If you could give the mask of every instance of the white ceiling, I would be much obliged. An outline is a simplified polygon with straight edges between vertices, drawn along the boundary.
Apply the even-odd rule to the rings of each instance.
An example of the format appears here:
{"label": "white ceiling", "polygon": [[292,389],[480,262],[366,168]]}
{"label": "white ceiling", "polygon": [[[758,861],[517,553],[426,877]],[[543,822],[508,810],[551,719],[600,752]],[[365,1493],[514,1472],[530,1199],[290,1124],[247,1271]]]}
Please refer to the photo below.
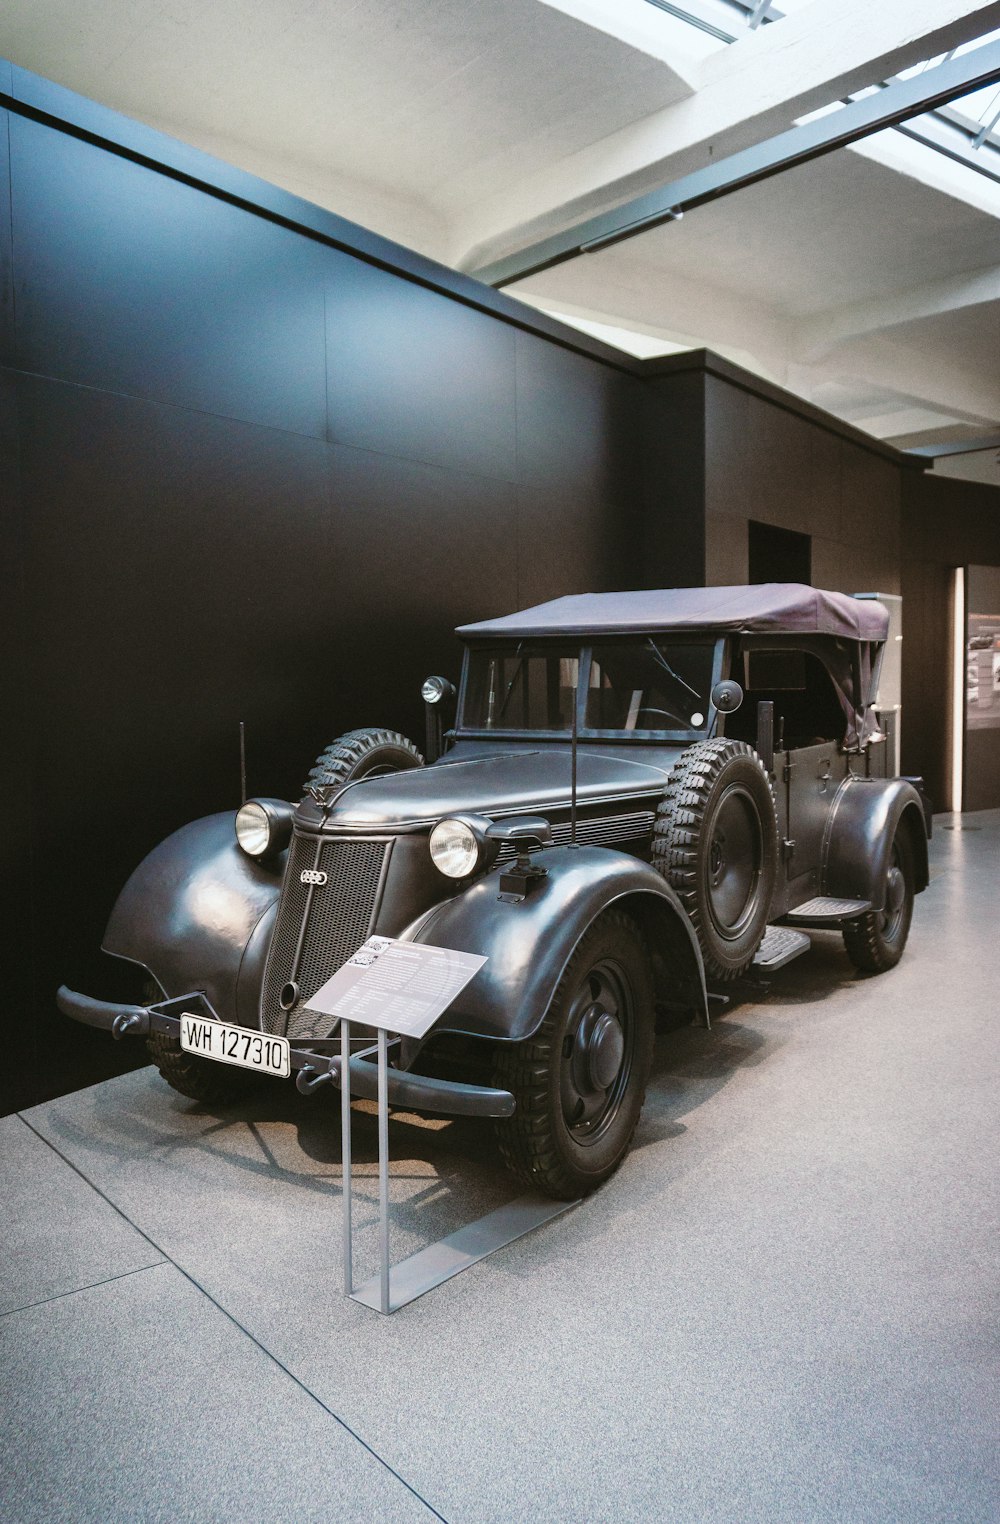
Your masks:
{"label": "white ceiling", "polygon": [[[1000,25],[1000,4],[937,0],[808,0],[779,7],[789,14],[725,47],[642,0],[227,0],[7,0],[0,15],[0,55],[457,267],[469,268],[789,125],[803,114]],[[690,213],[678,222],[528,279],[512,292],[643,354],[708,344],[882,437],[981,437],[1000,430],[1000,186],[894,133],[889,133]],[[694,8],[727,12],[734,32],[741,24],[720,0],[693,0]]]}

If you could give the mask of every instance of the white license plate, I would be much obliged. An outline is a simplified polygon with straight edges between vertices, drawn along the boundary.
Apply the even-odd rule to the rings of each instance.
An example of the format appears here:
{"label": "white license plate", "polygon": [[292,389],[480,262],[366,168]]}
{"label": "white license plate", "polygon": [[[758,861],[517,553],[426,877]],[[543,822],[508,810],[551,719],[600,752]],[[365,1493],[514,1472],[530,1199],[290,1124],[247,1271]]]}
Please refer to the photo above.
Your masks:
{"label": "white license plate", "polygon": [[182,1049],[199,1056],[281,1077],[288,1077],[290,1073],[290,1043],[285,1037],[265,1034],[184,1013],[180,1016],[180,1041]]}

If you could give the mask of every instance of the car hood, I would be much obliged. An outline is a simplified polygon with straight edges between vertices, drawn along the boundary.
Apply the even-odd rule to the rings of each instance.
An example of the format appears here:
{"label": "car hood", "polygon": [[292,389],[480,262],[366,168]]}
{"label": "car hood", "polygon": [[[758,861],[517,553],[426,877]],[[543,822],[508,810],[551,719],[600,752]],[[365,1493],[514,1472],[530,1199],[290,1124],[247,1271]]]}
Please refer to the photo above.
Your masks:
{"label": "car hood", "polygon": [[[325,820],[325,829],[413,829],[430,824],[447,815],[460,812],[495,816],[569,809],[571,787],[571,762],[569,749],[507,752],[455,761],[444,760],[429,766],[350,783],[335,801]],[[581,749],[578,754],[577,799],[579,807],[662,792],[676,754],[659,750],[655,764]],[[304,801],[299,811],[304,825],[319,825],[320,813],[311,801]]]}

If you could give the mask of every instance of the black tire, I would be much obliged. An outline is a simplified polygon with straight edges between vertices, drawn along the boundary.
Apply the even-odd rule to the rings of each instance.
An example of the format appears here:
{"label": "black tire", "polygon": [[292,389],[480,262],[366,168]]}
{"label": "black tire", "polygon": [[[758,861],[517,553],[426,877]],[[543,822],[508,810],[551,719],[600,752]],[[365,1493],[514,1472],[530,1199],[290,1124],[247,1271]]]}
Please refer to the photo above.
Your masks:
{"label": "black tire", "polygon": [[513,1092],[517,1105],[514,1117],[497,1122],[498,1145],[505,1164],[524,1183],[558,1199],[575,1199],[594,1190],[618,1168],[629,1149],[639,1119],[652,1062],[654,1031],[654,996],[648,953],[637,926],[625,913],[609,910],[593,923],[578,943],[557,986],[542,1025],[533,1037],[515,1045],[498,1045],[494,1083]]}
{"label": "black tire", "polygon": [[848,957],[858,970],[869,973],[880,973],[892,968],[900,961],[909,933],[914,901],[914,862],[912,846],[907,828],[901,826],[895,834],[886,871],[885,908],[880,912],[871,912],[843,926],[843,938]]}
{"label": "black tire", "polygon": [[[153,1033],[145,1039],[150,1058],[164,1080],[179,1093],[190,1099],[212,1105],[223,1105],[239,1100],[259,1084],[261,1076],[253,1072],[203,1059],[182,1049],[178,1038],[162,1033]],[[146,980],[141,999],[147,1005],[158,1003],[164,997],[153,980]]]}
{"label": "black tire", "polygon": [[424,758],[409,739],[394,731],[372,727],[355,730],[344,734],[325,748],[310,771],[305,787],[342,786],[359,779],[424,766]]}
{"label": "black tire", "polygon": [[758,754],[745,742],[723,739],[694,744],[682,753],[675,764],[655,821],[651,862],[677,893],[691,920],[702,951],[707,978],[719,981],[733,980],[749,968],[766,931],[778,866],[778,833],[775,803],[768,775]]}
{"label": "black tire", "polygon": [[202,1058],[182,1049],[178,1038],[162,1033],[155,1033],[146,1038],[147,1049],[162,1078],[177,1092],[189,1099],[209,1105],[226,1105],[240,1100],[260,1085],[262,1076],[252,1071]]}

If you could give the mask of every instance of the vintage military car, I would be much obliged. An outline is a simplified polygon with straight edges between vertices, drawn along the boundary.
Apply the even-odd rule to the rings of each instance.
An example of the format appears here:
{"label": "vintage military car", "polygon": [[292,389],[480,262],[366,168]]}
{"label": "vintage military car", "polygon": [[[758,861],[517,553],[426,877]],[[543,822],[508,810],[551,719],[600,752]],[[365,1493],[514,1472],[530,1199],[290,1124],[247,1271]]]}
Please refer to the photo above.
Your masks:
{"label": "vintage military car", "polygon": [[[918,781],[884,776],[886,747],[871,704],[888,623],[883,605],[795,584],[575,595],[458,630],[466,646],[455,722],[441,754],[441,713],[456,691],[441,677],[425,682],[430,762],[403,736],[384,729],[352,730],[322,752],[296,805],[266,797],[186,826],[156,848],[126,884],[109,921],[104,949],[144,967],[153,982],[149,1005],[119,1006],[61,989],[60,1008],[82,1022],[144,1036],[164,1078],[186,1097],[221,1103],[257,1070],[293,1073],[302,1091],[341,1083],[334,1018],[310,1010],[310,999],[371,934],[483,955],[489,960],[424,1039],[394,1041],[388,1099],[399,1108],[495,1117],[503,1159],[521,1179],[557,1197],[577,1197],[605,1180],[625,1156],[638,1121],[652,1059],[655,1020],[709,1022],[709,993],[756,968],[776,966],[809,944],[800,928],[839,928],[852,963],[867,973],[890,969],[903,954],[916,893],[927,886],[930,813]],[[350,1057],[352,1093],[373,1097],[377,1078],[369,1042]],[[225,1023],[224,1064],[197,1051],[207,1022]]]}

